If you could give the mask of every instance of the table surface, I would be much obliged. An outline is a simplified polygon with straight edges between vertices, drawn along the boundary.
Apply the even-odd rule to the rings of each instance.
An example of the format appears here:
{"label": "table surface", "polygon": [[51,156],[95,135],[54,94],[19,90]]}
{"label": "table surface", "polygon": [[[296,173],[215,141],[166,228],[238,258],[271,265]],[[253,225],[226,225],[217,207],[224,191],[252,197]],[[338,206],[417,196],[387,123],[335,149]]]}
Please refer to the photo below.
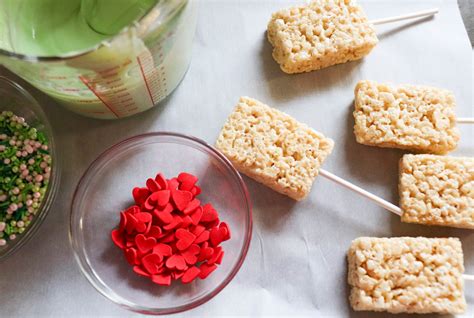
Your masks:
{"label": "table surface", "polygon": [[[272,11],[298,1],[201,1],[200,14],[190,69],[180,87],[160,105],[145,113],[118,121],[100,121],[81,117],[65,110],[54,101],[5,70],[0,71],[26,86],[44,106],[53,126],[63,163],[60,192],[47,219],[33,239],[17,253],[1,264],[0,281],[0,305],[2,317],[74,316],[134,316],[98,294],[81,274],[72,255],[68,239],[69,208],[74,188],[90,162],[109,146],[130,136],[149,131],[168,130],[194,135],[213,144],[223,123],[241,95],[251,96],[288,113],[335,140],[335,150],[324,164],[324,168],[392,202],[397,202],[397,164],[404,151],[363,146],[356,143],[352,131],[353,88],[359,79],[429,84],[454,90],[458,103],[457,114],[464,117],[473,116],[472,99],[472,53],[468,38],[455,0],[360,0],[369,17],[383,17],[438,6],[441,13],[433,19],[377,27],[380,43],[371,54],[363,60],[304,74],[290,76],[282,73],[271,57],[271,48],[265,37],[266,24]],[[245,177],[255,207],[253,240],[245,263],[233,281],[214,299],[183,316],[222,316],[227,315],[256,316],[293,315],[310,316],[321,315],[363,317],[380,317],[384,314],[354,313],[348,306],[346,276],[346,251],[353,239],[362,236],[454,236],[460,238],[464,245],[466,273],[474,274],[474,233],[468,230],[402,224],[398,217],[387,212],[367,200],[320,177],[316,181],[308,198],[298,203]],[[461,127],[462,140],[454,155],[474,156],[474,129],[466,125]],[[465,317],[472,317],[474,313],[474,284],[467,283],[465,288],[468,310]]]}

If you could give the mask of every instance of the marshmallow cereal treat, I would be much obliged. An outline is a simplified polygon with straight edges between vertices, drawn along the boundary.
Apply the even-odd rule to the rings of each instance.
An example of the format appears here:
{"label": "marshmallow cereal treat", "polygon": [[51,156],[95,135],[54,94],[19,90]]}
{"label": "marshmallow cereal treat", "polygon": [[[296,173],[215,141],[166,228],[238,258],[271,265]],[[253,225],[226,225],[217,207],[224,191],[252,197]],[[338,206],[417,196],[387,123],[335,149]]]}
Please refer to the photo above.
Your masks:
{"label": "marshmallow cereal treat", "polygon": [[424,314],[428,313],[459,314],[465,312],[466,304],[463,289],[464,282],[462,275],[464,271],[463,254],[460,240],[456,238],[440,238],[406,237],[387,238],[361,237],[353,241],[348,253],[348,282],[351,287],[349,300],[353,309],[357,311],[386,311],[392,313],[413,313]]}
{"label": "marshmallow cereal treat", "polygon": [[404,155],[400,162],[400,180],[399,184],[400,200],[400,206],[403,212],[401,218],[402,222],[418,223],[474,229],[474,158],[460,157],[452,157],[432,155],[410,155]]}
{"label": "marshmallow cereal treat", "polygon": [[355,0],[315,0],[308,4],[281,10],[273,14],[267,29],[268,40],[273,46],[273,57],[279,63],[282,70],[287,73],[299,73],[312,71],[338,64],[360,59],[369,54],[378,41],[374,30],[367,20],[365,13]]}
{"label": "marshmallow cereal treat", "polygon": [[418,152],[438,154],[445,154],[455,149],[459,140],[459,132],[456,126],[456,117],[454,112],[455,104],[455,99],[452,92],[434,87],[407,85],[394,86],[365,80],[358,83],[355,89],[355,109],[353,114],[355,119],[354,132],[358,143],[374,146],[405,149]]}
{"label": "marshmallow cereal treat", "polygon": [[217,140],[216,146],[235,166],[239,171],[280,193],[284,194],[296,200],[304,199],[310,191],[312,184],[318,173],[320,166],[333,149],[333,141],[312,129],[306,125],[298,122],[290,116],[249,97],[241,97],[239,103],[227,120]]}

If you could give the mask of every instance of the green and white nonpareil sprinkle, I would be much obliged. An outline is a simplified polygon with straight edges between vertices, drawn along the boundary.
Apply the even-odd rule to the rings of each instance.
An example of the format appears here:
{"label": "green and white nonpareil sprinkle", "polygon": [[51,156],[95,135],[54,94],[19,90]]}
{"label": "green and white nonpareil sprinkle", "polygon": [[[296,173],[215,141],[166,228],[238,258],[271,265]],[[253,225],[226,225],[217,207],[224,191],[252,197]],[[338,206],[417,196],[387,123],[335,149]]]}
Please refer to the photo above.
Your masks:
{"label": "green and white nonpareil sprinkle", "polygon": [[2,111],[0,115],[0,238],[0,246],[6,245],[8,241],[15,239],[17,235],[23,233],[32,221],[40,206],[48,185],[51,173],[51,160],[47,140],[44,134],[29,126],[22,117],[17,116],[10,111]]}

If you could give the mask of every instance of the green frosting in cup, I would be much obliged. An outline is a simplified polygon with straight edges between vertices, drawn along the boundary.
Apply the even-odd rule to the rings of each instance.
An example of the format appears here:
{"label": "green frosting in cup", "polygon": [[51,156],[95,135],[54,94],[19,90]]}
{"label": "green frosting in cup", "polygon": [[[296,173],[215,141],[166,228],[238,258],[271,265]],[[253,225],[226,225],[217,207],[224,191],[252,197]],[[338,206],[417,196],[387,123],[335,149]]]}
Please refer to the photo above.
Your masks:
{"label": "green frosting in cup", "polygon": [[124,28],[139,19],[151,9],[159,0],[1,0],[0,5],[0,48],[8,51],[31,56],[59,56],[84,51],[117,34]]}

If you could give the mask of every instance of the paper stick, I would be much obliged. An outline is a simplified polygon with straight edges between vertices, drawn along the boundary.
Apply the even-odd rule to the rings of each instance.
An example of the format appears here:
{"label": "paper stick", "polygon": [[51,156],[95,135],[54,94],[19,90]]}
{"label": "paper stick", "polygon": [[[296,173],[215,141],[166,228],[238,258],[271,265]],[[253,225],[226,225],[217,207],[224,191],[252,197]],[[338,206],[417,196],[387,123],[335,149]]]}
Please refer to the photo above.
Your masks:
{"label": "paper stick", "polygon": [[474,118],[458,118],[456,119],[457,123],[464,124],[474,124]]}
{"label": "paper stick", "polygon": [[439,8],[432,8],[434,9],[425,10],[412,13],[392,17],[377,19],[368,22],[374,25],[378,25],[388,23],[405,20],[409,19],[413,19],[415,18],[432,16],[439,12]]}
{"label": "paper stick", "polygon": [[463,274],[462,277],[463,275],[464,280],[470,281],[474,281],[474,275]]}
{"label": "paper stick", "polygon": [[397,206],[369,192],[341,178],[323,169],[320,169],[319,174],[324,177],[341,185],[363,196],[371,200],[380,206],[400,216],[402,215],[401,209]]}

